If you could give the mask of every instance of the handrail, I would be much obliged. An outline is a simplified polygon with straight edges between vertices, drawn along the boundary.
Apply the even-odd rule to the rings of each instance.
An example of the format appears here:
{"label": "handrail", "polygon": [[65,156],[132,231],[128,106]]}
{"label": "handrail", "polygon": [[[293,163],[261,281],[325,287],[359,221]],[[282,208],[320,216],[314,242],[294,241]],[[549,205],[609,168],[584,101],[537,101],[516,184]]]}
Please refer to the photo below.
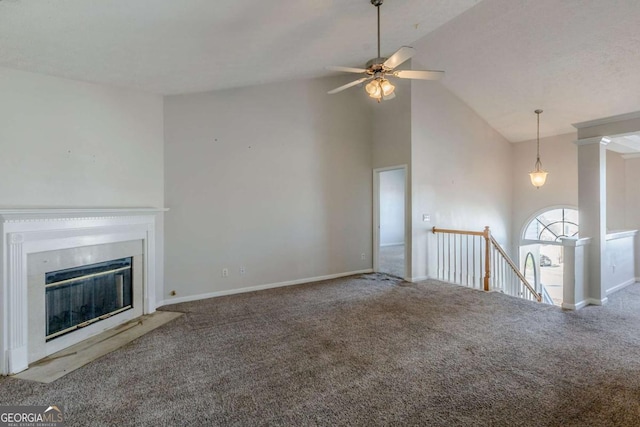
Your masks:
{"label": "handrail", "polygon": [[436,233],[457,234],[463,235],[484,236],[485,232],[468,231],[464,230],[446,229],[441,229],[435,227],[435,225],[432,229],[432,233]]}
{"label": "handrail", "polygon": [[491,242],[496,250],[498,251],[520,280],[531,293],[536,296],[537,301],[541,303],[542,297],[528,281],[508,255],[506,253],[499,243],[491,236],[490,238]]}
{"label": "handrail", "polygon": [[[538,302],[542,302],[542,297],[528,281],[497,241],[493,237],[488,226],[482,231],[473,231],[449,229],[440,229],[434,226],[431,231],[435,234],[439,233],[451,235],[446,239],[437,239],[438,251],[438,277],[440,277],[440,245],[442,241],[442,278],[451,281],[451,275],[453,271],[453,282],[464,285],[464,276],[468,287],[470,283],[475,283],[476,277],[482,277],[482,287],[489,292],[492,281],[491,268],[493,264],[496,269],[493,284],[499,283],[500,288],[505,292],[522,297],[525,289],[518,290],[513,288],[516,278]],[[497,253],[492,261],[491,250],[492,245]],[[472,251],[473,264],[471,267],[469,261],[470,251]],[[457,252],[458,248],[461,252],[466,249],[466,254]],[[484,246],[484,250],[476,250],[476,248]],[[478,270],[478,266],[481,270],[484,263],[484,272]],[[514,276],[506,272],[510,269]],[[469,244],[469,236],[473,236]],[[453,252],[451,243],[453,239]],[[468,280],[471,275],[473,280]],[[483,237],[479,241],[477,237]],[[501,259],[496,258],[499,254]],[[453,258],[453,269],[451,264]]]}

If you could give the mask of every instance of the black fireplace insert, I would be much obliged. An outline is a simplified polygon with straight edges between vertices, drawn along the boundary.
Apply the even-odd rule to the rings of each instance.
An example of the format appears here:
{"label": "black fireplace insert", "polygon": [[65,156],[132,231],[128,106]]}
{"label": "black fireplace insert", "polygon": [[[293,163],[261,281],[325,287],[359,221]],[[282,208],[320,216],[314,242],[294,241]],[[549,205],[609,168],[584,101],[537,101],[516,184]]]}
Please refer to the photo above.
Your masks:
{"label": "black fireplace insert", "polygon": [[45,287],[46,309],[46,341],[53,339],[65,334],[133,308],[132,263],[132,257],[115,260],[46,273]]}

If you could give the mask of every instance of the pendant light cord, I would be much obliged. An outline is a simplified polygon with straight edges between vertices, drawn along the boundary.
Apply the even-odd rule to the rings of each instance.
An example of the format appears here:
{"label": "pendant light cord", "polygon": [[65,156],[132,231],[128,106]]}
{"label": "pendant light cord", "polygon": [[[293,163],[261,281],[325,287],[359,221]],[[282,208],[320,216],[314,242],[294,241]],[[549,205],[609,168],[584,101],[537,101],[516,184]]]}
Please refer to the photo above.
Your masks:
{"label": "pendant light cord", "polygon": [[539,131],[540,113],[537,113],[537,163],[540,163],[540,157],[539,150],[540,144]]}
{"label": "pendant light cord", "polygon": [[542,169],[542,165],[540,159],[540,114],[544,111],[539,109],[534,111],[536,112],[537,117],[537,159],[536,164],[535,166],[537,171]]}

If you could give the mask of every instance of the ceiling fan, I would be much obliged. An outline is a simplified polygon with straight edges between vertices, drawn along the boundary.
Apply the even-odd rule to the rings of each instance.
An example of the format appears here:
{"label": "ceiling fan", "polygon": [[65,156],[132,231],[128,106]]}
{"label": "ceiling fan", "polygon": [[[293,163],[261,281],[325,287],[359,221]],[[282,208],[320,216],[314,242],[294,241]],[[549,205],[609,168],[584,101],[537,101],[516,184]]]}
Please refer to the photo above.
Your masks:
{"label": "ceiling fan", "polygon": [[395,70],[395,68],[409,59],[416,53],[412,47],[404,46],[399,49],[389,58],[381,57],[380,50],[380,8],[384,0],[370,0],[372,5],[377,8],[378,36],[377,43],[378,49],[377,53],[378,57],[368,61],[365,68],[358,68],[335,66],[331,66],[327,67],[328,70],[353,73],[364,74],[365,76],[359,79],[339,87],[328,92],[328,94],[334,94],[354,86],[367,82],[369,82],[365,87],[366,92],[377,101],[393,99],[395,87],[388,79],[388,77],[394,77],[405,79],[438,80],[444,75],[444,71],[416,70]]}

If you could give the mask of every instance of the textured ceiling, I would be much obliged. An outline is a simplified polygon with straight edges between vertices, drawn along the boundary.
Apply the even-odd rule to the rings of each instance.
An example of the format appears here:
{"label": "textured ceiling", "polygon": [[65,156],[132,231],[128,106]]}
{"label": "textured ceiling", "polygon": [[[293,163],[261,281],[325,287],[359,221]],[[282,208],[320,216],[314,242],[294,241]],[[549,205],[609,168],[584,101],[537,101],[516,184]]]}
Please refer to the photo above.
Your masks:
{"label": "textured ceiling", "polygon": [[[376,55],[376,12],[368,0],[119,0],[0,0],[0,66],[165,94],[186,93],[327,75],[324,65],[360,66]],[[382,54],[388,55],[403,45],[414,45],[420,53],[413,63],[414,68],[444,69],[447,73],[442,82],[511,142],[535,139],[535,109],[542,108],[541,137],[574,132],[571,124],[640,110],[640,0],[442,0],[387,0],[382,7]]]}
{"label": "textured ceiling", "polygon": [[476,111],[499,132],[512,142],[536,139],[536,116],[533,111],[538,108],[545,110],[541,117],[541,137],[576,132],[571,124],[640,110],[640,0],[484,0],[475,7],[432,33],[413,46],[420,48],[421,55],[413,63],[417,69],[426,61],[431,68],[447,70],[443,83]]}
{"label": "textured ceiling", "polygon": [[617,152],[621,154],[632,154],[640,152],[640,134],[633,134],[614,138],[612,138],[610,143],[605,147],[609,150]]}
{"label": "textured ceiling", "polygon": [[[326,75],[325,65],[362,65],[376,55],[376,8],[367,0],[93,0],[0,0],[0,65],[8,67],[80,80],[136,88],[155,93],[174,94],[227,88],[299,78]],[[476,4],[480,0],[388,0],[382,7],[383,54],[389,55],[402,45],[411,43]]]}

